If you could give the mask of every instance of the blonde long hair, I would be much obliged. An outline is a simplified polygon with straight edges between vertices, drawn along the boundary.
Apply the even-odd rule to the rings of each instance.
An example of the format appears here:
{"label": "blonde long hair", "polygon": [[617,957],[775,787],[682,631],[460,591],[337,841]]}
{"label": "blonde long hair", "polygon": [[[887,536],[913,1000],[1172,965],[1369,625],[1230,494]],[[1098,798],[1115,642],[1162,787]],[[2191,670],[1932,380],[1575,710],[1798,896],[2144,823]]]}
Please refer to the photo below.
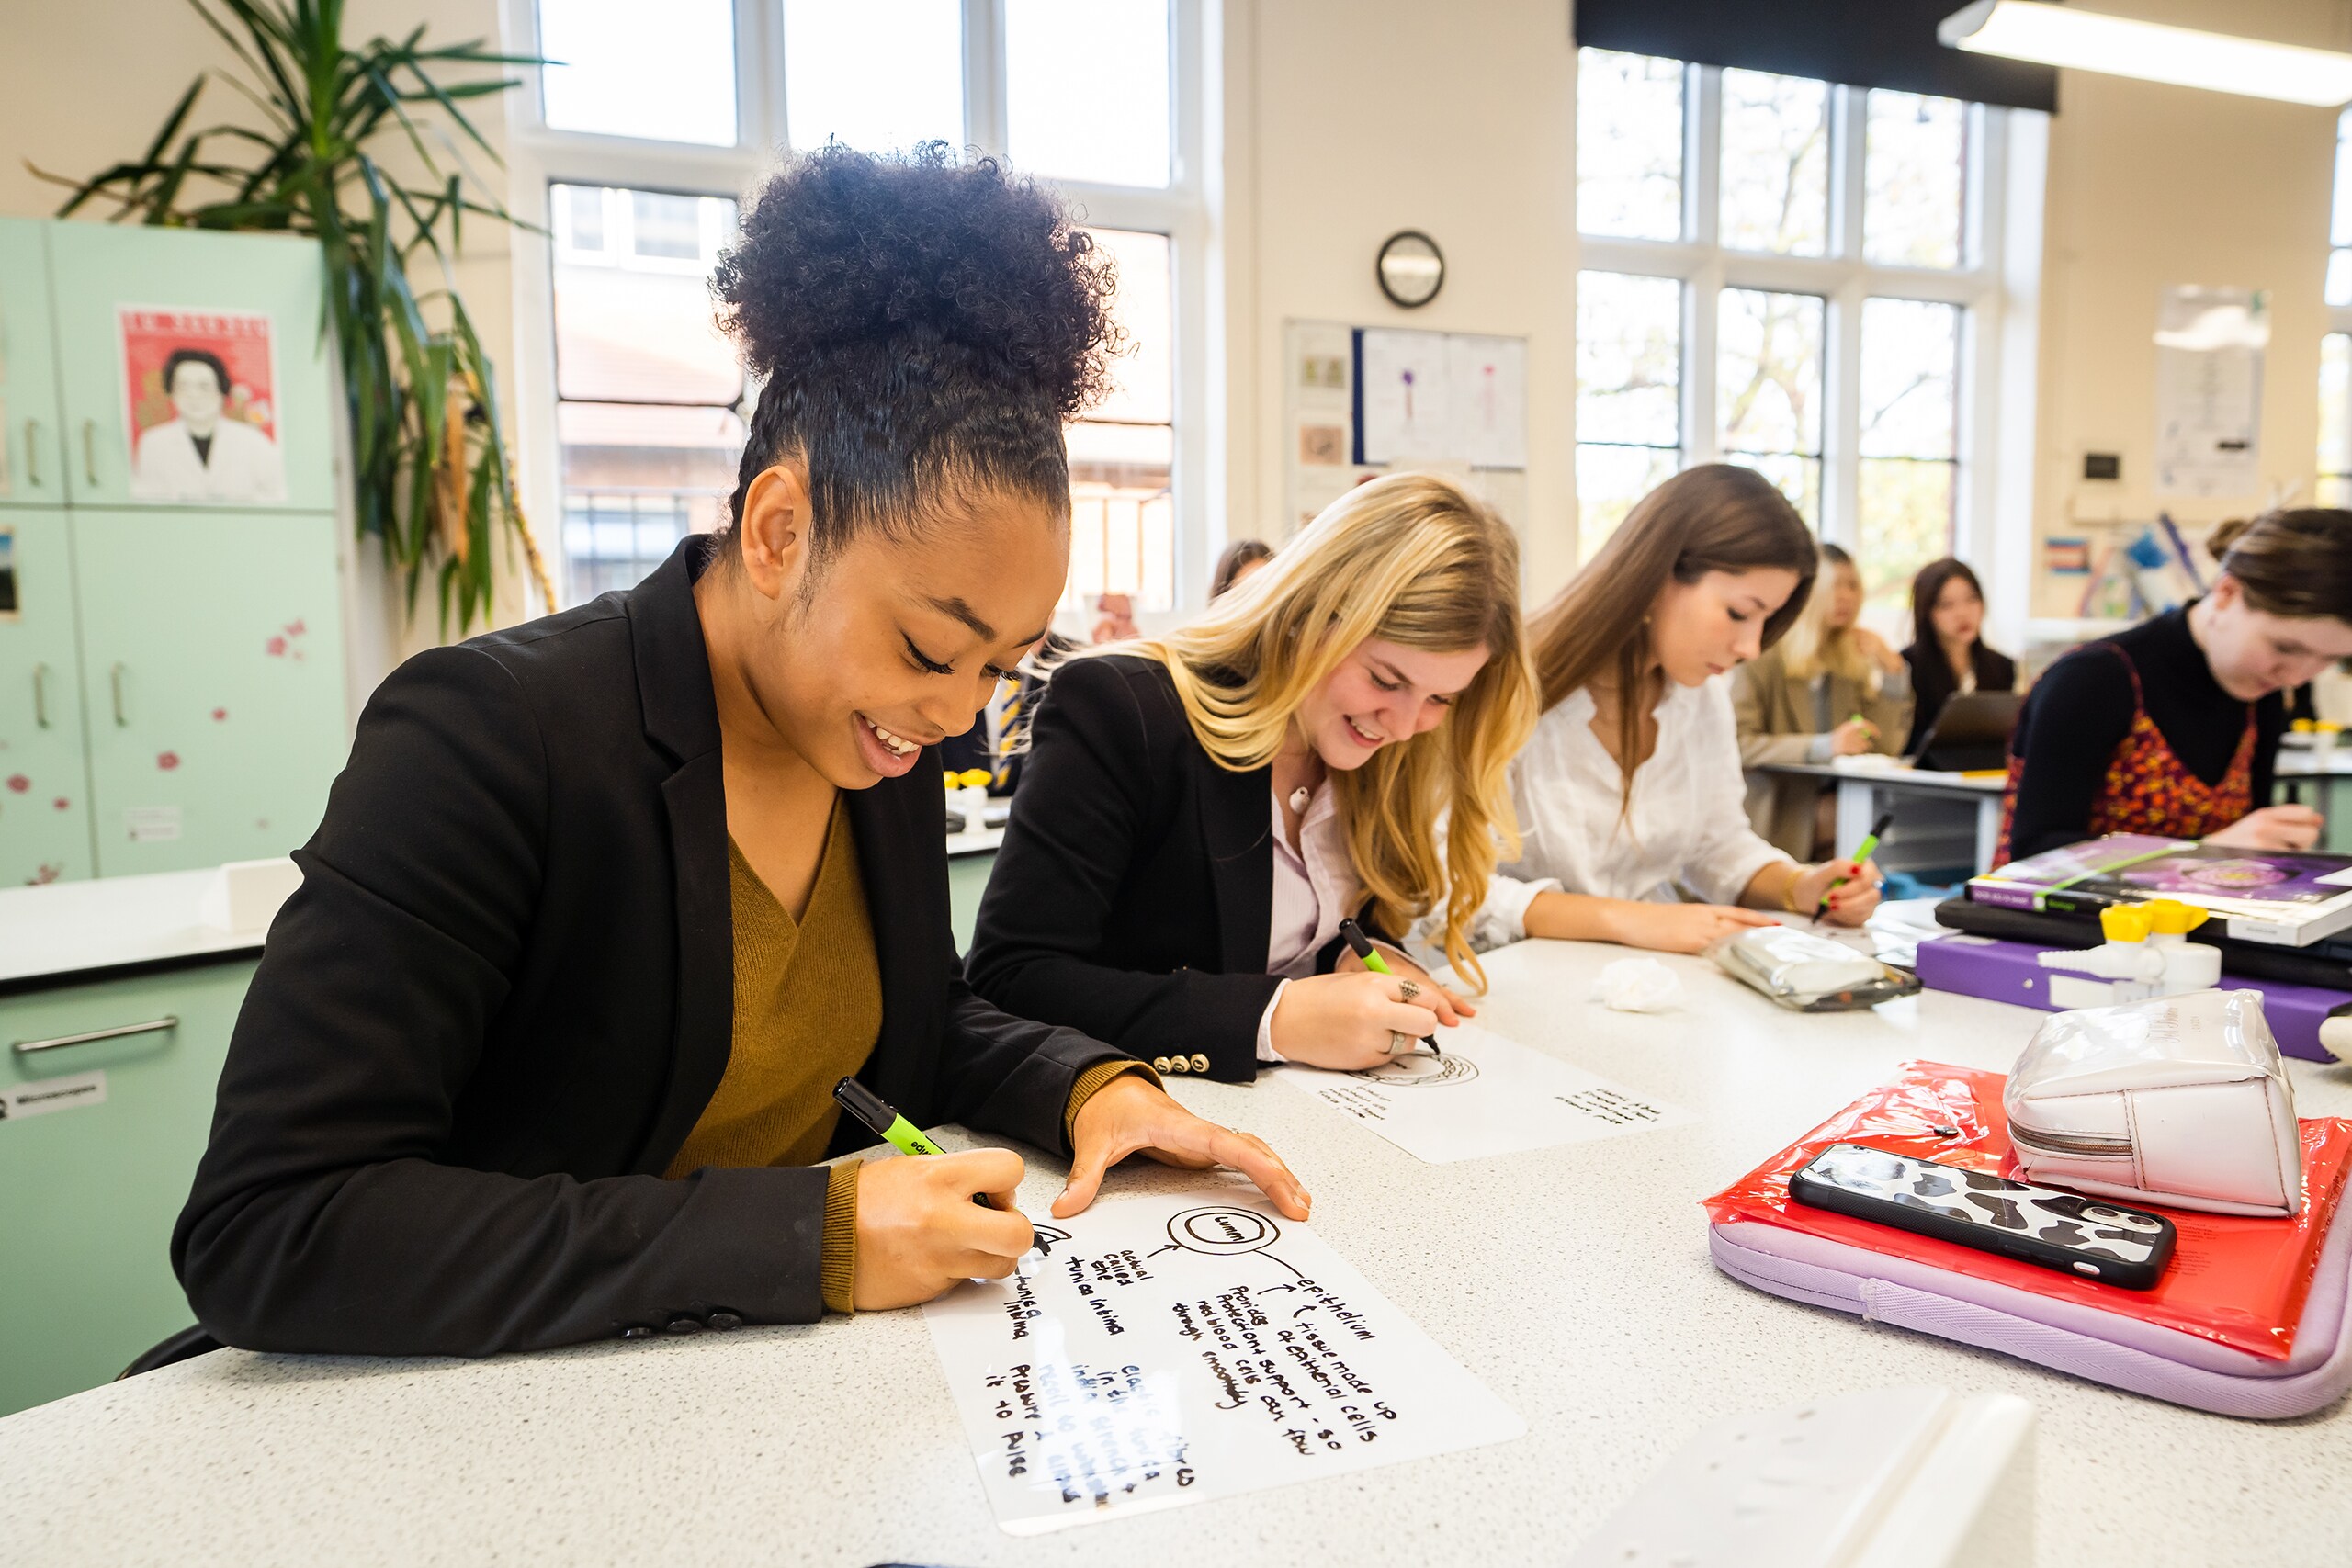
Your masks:
{"label": "blonde long hair", "polygon": [[1144,654],[1167,668],[1196,739],[1220,767],[1238,773],[1271,765],[1305,699],[1363,641],[1374,637],[1416,649],[1449,653],[1484,645],[1490,657],[1435,729],[1380,748],[1361,768],[1331,774],[1355,872],[1382,923],[1398,933],[1443,902],[1445,954],[1458,973],[1485,982],[1466,936],[1504,847],[1515,857],[1518,840],[1508,792],[1506,767],[1532,733],[1538,709],[1519,615],[1518,543],[1507,525],[1462,488],[1435,476],[1391,474],[1351,491],[1196,620],[1162,637],[1090,650]]}
{"label": "blonde long hair", "polygon": [[1820,568],[1800,614],[1791,626],[1782,644],[1782,664],[1787,676],[1807,683],[1824,673],[1853,682],[1875,698],[1883,686],[1883,672],[1852,635],[1852,627],[1834,627],[1828,623],[1839,570],[1856,570],[1851,556],[1838,545],[1824,542],[1820,547]]}

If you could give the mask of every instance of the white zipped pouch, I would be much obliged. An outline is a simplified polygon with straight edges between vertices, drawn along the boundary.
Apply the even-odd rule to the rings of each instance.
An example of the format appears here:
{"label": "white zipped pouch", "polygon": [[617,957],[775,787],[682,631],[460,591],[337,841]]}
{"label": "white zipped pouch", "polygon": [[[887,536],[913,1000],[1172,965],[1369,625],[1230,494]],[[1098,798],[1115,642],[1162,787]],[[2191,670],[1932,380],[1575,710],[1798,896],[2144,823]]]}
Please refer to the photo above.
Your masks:
{"label": "white zipped pouch", "polygon": [[2294,1214],[2301,1201],[2301,1152],[2291,1088],[2257,990],[2214,990],[2058,1013],[2044,1021],[2009,1075],[2003,1100],[2018,1174],[2029,1181],[2103,1195],[2231,1214],[2275,1216]]}

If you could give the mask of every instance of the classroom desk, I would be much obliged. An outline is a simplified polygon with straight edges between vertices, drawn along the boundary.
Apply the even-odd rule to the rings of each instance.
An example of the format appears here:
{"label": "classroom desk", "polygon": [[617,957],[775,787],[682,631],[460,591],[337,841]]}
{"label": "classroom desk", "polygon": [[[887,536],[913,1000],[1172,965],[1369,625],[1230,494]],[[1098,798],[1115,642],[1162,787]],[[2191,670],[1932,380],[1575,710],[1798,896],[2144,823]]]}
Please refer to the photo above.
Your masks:
{"label": "classroom desk", "polygon": [[[1762,771],[1836,783],[1834,841],[1840,853],[1847,852],[1864,837],[1882,810],[1897,808],[1903,797],[1965,802],[1973,808],[1973,871],[1989,870],[1998,836],[2004,780],[1998,777],[1972,777],[1963,773],[1889,768],[1862,771],[1810,763],[1767,763]],[[1900,818],[1892,833],[1900,837]]]}
{"label": "classroom desk", "polygon": [[2346,805],[2346,789],[2352,784],[2352,748],[2338,747],[2324,757],[2304,747],[2281,747],[2276,767],[2276,792],[2281,800],[2301,803],[2303,786],[2312,787],[2317,798],[2311,803],[2328,818],[2319,847],[2336,853],[2352,850],[2352,806]]}
{"label": "classroom desk", "polygon": [[[1545,1154],[1428,1167],[1288,1086],[1171,1079],[1173,1092],[1205,1115],[1262,1133],[1316,1194],[1317,1232],[1530,1422],[1528,1438],[1422,1461],[1018,1540],[994,1525],[918,1311],[470,1362],[267,1357],[224,1351],[0,1420],[0,1540],[12,1565],[157,1561],[178,1564],[451,1563],[1077,1564],[1556,1563],[1695,1429],[1727,1416],[1840,1392],[1924,1382],[2023,1395],[2039,1411],[2039,1551],[2041,1563],[2342,1565],[2352,1541],[2352,1411],[2278,1425],[2227,1420],[2121,1393],[1992,1355],[1764,1295],[1718,1274],[1707,1260],[1700,1200],[1914,1055],[2006,1066],[2043,1014],[1935,992],[1857,1016],[1781,1012],[1698,959],[1668,958],[1687,987],[1682,1010],[1651,1017],[1609,1013],[1586,999],[1592,976],[1622,949],[1533,941],[1489,956],[1492,1026],[1700,1113],[1700,1122]],[[2292,1063],[2304,1114],[2352,1114],[2352,1069]],[[1114,1173],[1109,1191],[1177,1188],[1202,1179],[1148,1166]],[[1059,1172],[1033,1167],[1023,1207],[1044,1213]]]}

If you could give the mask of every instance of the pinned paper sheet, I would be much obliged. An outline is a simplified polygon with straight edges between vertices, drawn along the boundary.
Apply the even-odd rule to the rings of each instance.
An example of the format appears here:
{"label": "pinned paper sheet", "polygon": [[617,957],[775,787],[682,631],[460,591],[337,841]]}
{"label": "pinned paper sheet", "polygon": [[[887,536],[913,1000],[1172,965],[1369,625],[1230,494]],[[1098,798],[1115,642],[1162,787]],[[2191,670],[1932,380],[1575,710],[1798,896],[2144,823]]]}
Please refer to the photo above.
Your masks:
{"label": "pinned paper sheet", "polygon": [[1586,1142],[1693,1120],[1691,1113],[1632,1091],[1469,1023],[1438,1032],[1442,1057],[1419,1051],[1366,1071],[1349,1073],[1287,1065],[1276,1076],[1359,1120],[1399,1147],[1429,1163],[1444,1163]]}
{"label": "pinned paper sheet", "polygon": [[1037,1225],[1037,1246],[1005,1281],[973,1281],[924,1307],[924,1317],[980,1470],[983,1489],[1002,1529],[1019,1536],[1413,1460],[1520,1437],[1526,1425],[1311,1231],[1233,1187],[1104,1202],[1068,1221]]}

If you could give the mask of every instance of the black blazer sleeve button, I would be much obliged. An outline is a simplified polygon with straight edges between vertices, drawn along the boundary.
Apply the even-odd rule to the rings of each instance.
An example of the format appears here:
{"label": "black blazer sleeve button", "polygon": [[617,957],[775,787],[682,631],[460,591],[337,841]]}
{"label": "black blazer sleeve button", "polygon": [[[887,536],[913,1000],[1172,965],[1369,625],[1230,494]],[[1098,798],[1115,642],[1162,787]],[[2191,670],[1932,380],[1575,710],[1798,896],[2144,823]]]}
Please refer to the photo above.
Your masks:
{"label": "black blazer sleeve button", "polygon": [[707,1326],[715,1331],[728,1331],[741,1327],[743,1320],[740,1314],[723,1309],[711,1312],[707,1320]]}
{"label": "black blazer sleeve button", "polygon": [[669,1333],[675,1335],[691,1335],[702,1332],[706,1325],[701,1320],[688,1315],[681,1315],[670,1319],[666,1326]]}
{"label": "black blazer sleeve button", "polygon": [[626,1340],[639,1340],[651,1337],[656,1331],[650,1325],[641,1324],[630,1324],[623,1327],[620,1337]]}

